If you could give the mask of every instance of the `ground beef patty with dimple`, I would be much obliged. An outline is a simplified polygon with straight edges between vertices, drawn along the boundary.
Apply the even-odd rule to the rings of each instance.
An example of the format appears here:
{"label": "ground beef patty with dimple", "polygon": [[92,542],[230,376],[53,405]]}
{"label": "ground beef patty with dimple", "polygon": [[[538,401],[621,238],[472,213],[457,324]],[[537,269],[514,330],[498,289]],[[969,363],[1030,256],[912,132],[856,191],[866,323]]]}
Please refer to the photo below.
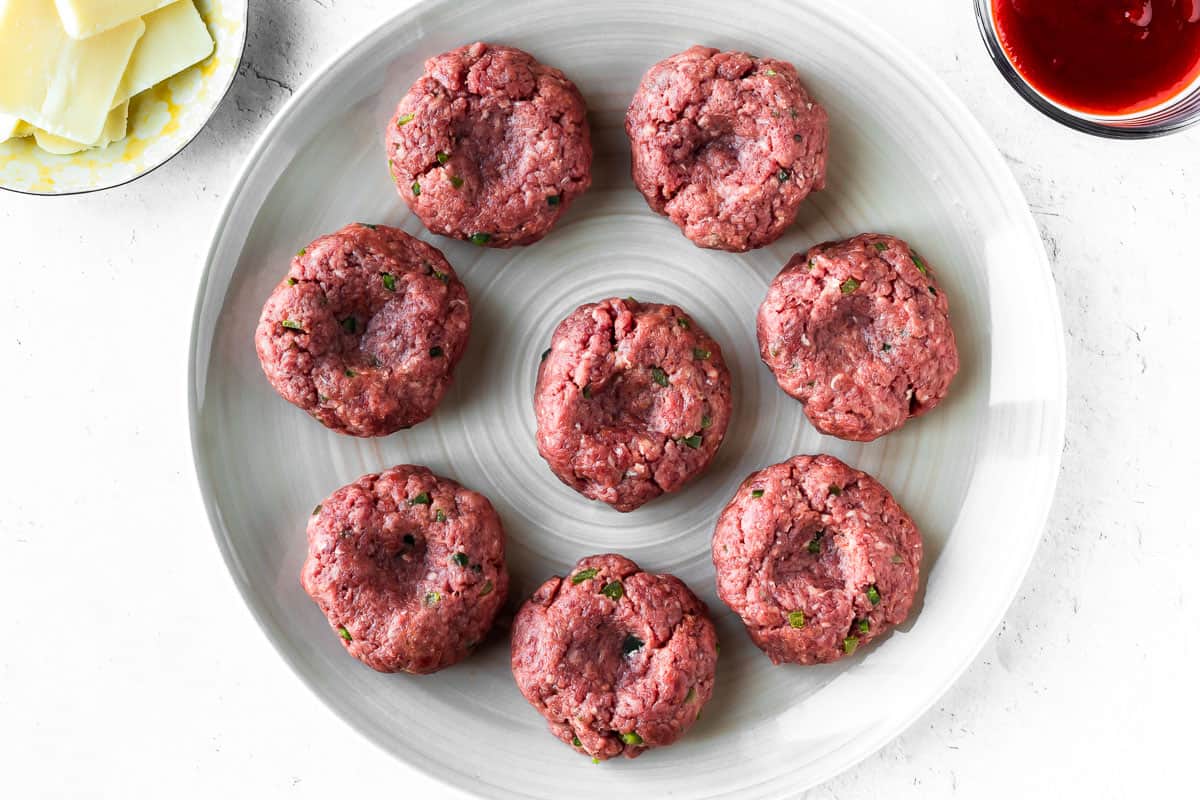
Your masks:
{"label": "ground beef patty with dimple", "polygon": [[439,250],[397,229],[356,223],[311,243],[294,257],[286,277],[265,303],[256,333],[257,354],[268,379],[280,395],[335,431],[361,437],[383,436],[428,419],[451,383],[453,370],[466,349],[471,321],[466,289]]}
{"label": "ground beef patty with dimple", "polygon": [[731,379],[719,346],[680,307],[615,298],[579,307],[559,325],[540,366],[534,399],[539,452],[562,481],[587,497],[607,503],[619,511],[631,511],[665,492],[673,492],[707,467],[722,442],[731,417]]}
{"label": "ground beef patty with dimple", "polygon": [[758,313],[757,331],[761,357],[786,392],[803,403],[807,417],[820,432],[848,440],[870,441],[901,427],[911,417],[920,416],[935,407],[945,397],[959,364],[954,334],[950,324],[947,299],[934,277],[932,268],[901,240],[887,235],[865,234],[846,241],[823,244],[793,257],[774,280]]}
{"label": "ground beef patty with dimple", "polygon": [[514,621],[512,637],[512,671],[522,694],[548,721],[552,733],[582,753],[601,760],[620,755],[635,757],[646,749],[672,744],[689,729],[712,694],[717,656],[717,634],[703,603],[675,576],[646,573],[626,557],[609,554],[580,559],[567,578],[553,577],[541,586],[521,608]]}
{"label": "ground beef patty with dimple", "polygon": [[575,85],[558,70],[541,64],[529,54],[515,48],[477,43],[428,59],[424,74],[402,100],[385,134],[390,170],[402,199],[432,232],[495,247],[531,244],[546,235],[573,200],[590,186],[592,150],[584,100]]}
{"label": "ground beef patty with dimple", "polygon": [[320,607],[348,652],[366,665],[381,672],[430,673],[461,661],[487,634],[506,598],[509,580],[504,558],[505,536],[498,516],[487,498],[421,466],[401,465],[343,486],[316,507],[308,524],[308,556],[301,573],[301,585]]}
{"label": "ground beef patty with dimple", "polygon": [[654,65],[643,78],[626,116],[626,131],[631,142],[633,180],[653,210],[670,218],[692,242],[702,247],[739,252],[762,247],[778,239],[793,222],[803,198],[825,186],[828,119],[825,110],[808,96],[792,63],[696,46]]}
{"label": "ground beef patty with dimple", "polygon": [[907,618],[918,584],[922,548],[921,533],[881,483],[831,456],[799,456],[749,475],[718,519],[711,547],[719,596],[744,622],[753,641],[775,662],[808,664],[832,662],[854,652]]}

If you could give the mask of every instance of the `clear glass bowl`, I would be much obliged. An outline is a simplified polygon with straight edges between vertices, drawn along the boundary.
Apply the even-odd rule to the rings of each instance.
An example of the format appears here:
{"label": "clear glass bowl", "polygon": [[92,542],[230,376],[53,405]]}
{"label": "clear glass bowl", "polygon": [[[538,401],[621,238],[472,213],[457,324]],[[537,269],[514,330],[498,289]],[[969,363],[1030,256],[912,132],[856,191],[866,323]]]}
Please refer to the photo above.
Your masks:
{"label": "clear glass bowl", "polygon": [[974,0],[977,23],[985,44],[995,65],[1021,97],[1036,109],[1057,122],[1079,131],[1097,136],[1118,139],[1140,139],[1161,136],[1182,130],[1200,121],[1200,79],[1169,101],[1133,114],[1118,116],[1101,116],[1078,111],[1052,101],[1035,89],[1011,63],[996,30],[993,11],[993,0]]}

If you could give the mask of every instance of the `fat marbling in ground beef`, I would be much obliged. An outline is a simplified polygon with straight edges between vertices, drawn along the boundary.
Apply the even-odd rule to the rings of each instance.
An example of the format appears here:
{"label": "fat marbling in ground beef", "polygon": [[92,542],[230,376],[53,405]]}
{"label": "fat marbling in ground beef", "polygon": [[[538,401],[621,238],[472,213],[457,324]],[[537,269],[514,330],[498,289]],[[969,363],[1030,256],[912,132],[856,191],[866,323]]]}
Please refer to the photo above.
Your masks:
{"label": "fat marbling in ground beef", "polygon": [[724,438],[732,411],[731,379],[718,344],[684,311],[676,306],[613,298],[579,307],[559,325],[540,366],[534,399],[539,452],[562,481],[587,497],[607,503],[619,511],[631,511],[659,495],[676,490],[707,467]]}
{"label": "fat marbling in ground beef", "polygon": [[566,578],[554,577],[544,583],[524,604],[514,620],[512,639],[512,671],[523,696],[548,720],[551,732],[579,752],[601,760],[620,755],[633,758],[647,749],[672,744],[691,727],[712,695],[717,656],[717,635],[704,604],[675,576],[643,572],[631,559],[609,554],[582,558]]}
{"label": "fat marbling in ground beef", "polygon": [[293,258],[287,274],[265,303],[256,332],[256,347],[262,367],[273,388],[283,397],[335,431],[361,437],[384,436],[429,418],[449,387],[454,368],[467,347],[471,317],[466,289],[439,250],[395,228],[354,223],[309,244]]}
{"label": "fat marbling in ground beef", "polygon": [[487,634],[506,598],[509,580],[504,558],[505,536],[500,520],[487,498],[421,466],[403,465],[364,477],[336,491],[316,507],[307,525],[308,555],[301,572],[302,587],[320,607],[348,653],[380,672],[430,673],[461,661]]}
{"label": "fat marbling in ground beef", "polygon": [[631,142],[633,180],[653,210],[668,217],[698,246],[733,251],[744,251],[765,246],[779,238],[795,219],[798,207],[811,192],[824,188],[829,127],[826,111],[807,94],[792,63],[696,46],[651,66],[641,82],[626,116],[626,131]]}
{"label": "fat marbling in ground beef", "polygon": [[402,199],[432,232],[494,247],[531,244],[546,235],[570,204],[590,186],[592,150],[585,103],[578,89],[560,70],[539,63],[532,55],[514,48],[476,42],[427,60],[424,75],[408,91],[387,128],[386,143],[391,173]]}
{"label": "fat marbling in ground beef", "polygon": [[752,639],[776,663],[822,664],[846,657],[906,619],[918,586],[923,541],[914,523],[878,480],[830,456],[799,456],[749,475],[719,517],[711,545],[719,597],[742,618]]}
{"label": "fat marbling in ground beef", "polygon": [[946,297],[935,278],[932,267],[897,237],[866,233],[846,241],[821,244],[802,254],[796,254],[775,278],[758,313],[757,331],[761,358],[773,372],[782,389],[803,403],[808,420],[822,433],[849,440],[870,441],[901,427],[909,418],[921,415],[939,405],[960,365]]}

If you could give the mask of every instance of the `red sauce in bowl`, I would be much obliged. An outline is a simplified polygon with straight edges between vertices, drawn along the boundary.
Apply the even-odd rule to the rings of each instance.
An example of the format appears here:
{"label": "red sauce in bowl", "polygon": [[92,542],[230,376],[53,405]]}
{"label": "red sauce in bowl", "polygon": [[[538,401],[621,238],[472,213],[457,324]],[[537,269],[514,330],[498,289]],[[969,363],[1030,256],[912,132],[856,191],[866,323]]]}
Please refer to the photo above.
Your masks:
{"label": "red sauce in bowl", "polygon": [[1030,85],[1051,100],[1082,113],[1109,116],[1132,114],[1168,101],[1186,89],[1200,74],[1200,0],[993,0],[993,13],[996,31],[1010,61]]}

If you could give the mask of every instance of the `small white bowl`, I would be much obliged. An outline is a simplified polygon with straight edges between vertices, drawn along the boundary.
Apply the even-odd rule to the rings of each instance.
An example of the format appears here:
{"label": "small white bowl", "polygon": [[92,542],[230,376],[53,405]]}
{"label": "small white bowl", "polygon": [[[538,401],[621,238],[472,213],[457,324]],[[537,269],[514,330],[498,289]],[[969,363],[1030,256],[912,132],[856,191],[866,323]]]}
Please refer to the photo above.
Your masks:
{"label": "small white bowl", "polygon": [[39,149],[31,137],[0,142],[0,188],[33,195],[65,195],[99,191],[128,183],[157,168],[183,150],[203,129],[233,82],[241,60],[247,33],[248,0],[195,0],[197,8],[216,44],[210,57],[135,97],[131,104],[127,137],[103,148],[56,156]]}

